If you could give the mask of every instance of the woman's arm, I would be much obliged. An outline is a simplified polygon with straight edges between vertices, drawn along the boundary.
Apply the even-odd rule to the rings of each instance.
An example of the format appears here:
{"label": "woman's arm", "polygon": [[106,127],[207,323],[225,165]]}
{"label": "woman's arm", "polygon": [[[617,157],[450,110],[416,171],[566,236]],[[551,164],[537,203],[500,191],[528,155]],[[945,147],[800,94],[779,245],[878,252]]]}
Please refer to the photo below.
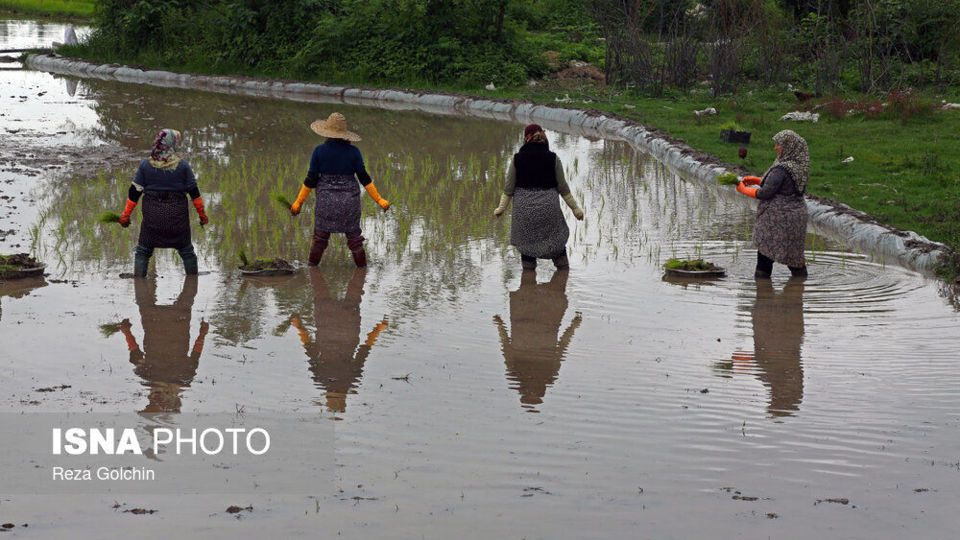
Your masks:
{"label": "woman's arm", "polygon": [[571,192],[566,180],[562,164],[559,158],[555,158],[555,175],[557,183],[557,190],[565,202],[572,211],[576,219],[582,220],[584,216],[584,211],[580,208]]}
{"label": "woman's arm", "polygon": [[773,198],[780,190],[784,182],[790,178],[788,173],[784,169],[777,167],[769,172],[760,187],[756,192],[756,198],[759,200],[768,200]]}
{"label": "woman's arm", "polygon": [[201,225],[205,225],[210,221],[205,212],[204,203],[198,188],[195,176],[192,169],[186,161],[180,161],[186,170],[184,171],[185,177],[184,184],[187,191],[198,214]]}
{"label": "woman's arm", "polygon": [[135,176],[128,190],[128,198],[126,202],[124,210],[119,219],[119,224],[123,227],[128,227],[130,224],[130,218],[134,209],[136,207],[144,189],[145,178],[142,172],[143,166],[143,161],[136,171]]}
{"label": "woman's arm", "polygon": [[512,198],[515,189],[516,181],[516,170],[515,163],[511,162],[510,166],[507,172],[506,181],[498,205],[494,211],[494,215],[498,217],[504,213]]}
{"label": "woman's arm", "polygon": [[380,196],[371,178],[365,168],[361,152],[355,147],[353,147],[355,151],[354,166],[356,175],[359,181],[364,187],[370,197],[385,211],[389,209],[391,203]]}
{"label": "woman's arm", "polygon": [[316,147],[311,156],[308,172],[305,178],[295,201],[291,206],[290,210],[291,214],[295,216],[300,213],[302,205],[312,190],[317,186],[319,179],[320,160],[319,157],[319,147]]}

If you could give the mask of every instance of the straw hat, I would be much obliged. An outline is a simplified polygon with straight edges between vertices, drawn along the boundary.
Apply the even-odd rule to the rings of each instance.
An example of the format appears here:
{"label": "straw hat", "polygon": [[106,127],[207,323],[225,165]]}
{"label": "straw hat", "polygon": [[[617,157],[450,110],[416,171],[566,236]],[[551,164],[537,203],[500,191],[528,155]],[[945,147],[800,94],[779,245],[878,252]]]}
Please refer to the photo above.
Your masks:
{"label": "straw hat", "polygon": [[354,142],[360,141],[361,137],[355,133],[348,131],[345,117],[340,112],[335,112],[330,114],[326,121],[320,120],[314,121],[310,126],[314,132],[324,137],[342,139]]}

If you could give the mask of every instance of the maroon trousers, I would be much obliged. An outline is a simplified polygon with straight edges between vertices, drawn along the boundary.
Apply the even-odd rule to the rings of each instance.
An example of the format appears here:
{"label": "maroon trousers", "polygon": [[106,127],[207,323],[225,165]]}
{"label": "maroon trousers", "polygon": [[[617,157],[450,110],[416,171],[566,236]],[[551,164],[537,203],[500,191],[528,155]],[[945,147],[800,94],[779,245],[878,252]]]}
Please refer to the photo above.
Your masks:
{"label": "maroon trousers", "polygon": [[[315,230],[308,260],[310,265],[314,266],[318,265],[327,246],[328,246],[331,233],[324,231]],[[367,264],[365,250],[363,246],[364,239],[359,231],[354,233],[350,233],[346,235],[348,248],[350,249],[353,259],[357,267],[365,267]]]}

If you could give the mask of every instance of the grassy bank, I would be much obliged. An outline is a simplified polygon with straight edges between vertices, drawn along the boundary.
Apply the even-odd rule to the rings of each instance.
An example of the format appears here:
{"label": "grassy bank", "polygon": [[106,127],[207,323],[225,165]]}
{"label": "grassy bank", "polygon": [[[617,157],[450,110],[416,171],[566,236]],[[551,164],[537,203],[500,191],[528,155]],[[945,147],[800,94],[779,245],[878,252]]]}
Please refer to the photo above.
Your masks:
{"label": "grassy bank", "polygon": [[89,0],[0,0],[0,14],[7,13],[22,15],[56,17],[80,19],[91,19],[94,14],[95,1]]}
{"label": "grassy bank", "polygon": [[[683,141],[697,149],[750,172],[762,173],[775,158],[771,136],[783,129],[794,129],[808,140],[813,161],[808,191],[812,194],[833,199],[874,216],[879,222],[903,230],[911,230],[960,250],[960,138],[958,110],[941,110],[940,101],[960,102],[960,90],[950,94],[919,93],[866,96],[822,97],[801,104],[787,86],[743,89],[735,96],[713,98],[706,87],[657,99],[646,98],[588,82],[546,79],[534,85],[493,90],[452,85],[417,85],[420,90],[452,91],[487,97],[521,99],[570,107],[593,108],[631,118]],[[720,137],[720,128],[733,123],[753,134],[744,160],[738,157],[739,144],[723,143]],[[821,114],[818,123],[780,121],[782,114],[800,109],[810,109]],[[135,63],[137,59],[106,58],[76,46],[63,52],[95,60]],[[216,73],[198,65],[154,65],[181,71]],[[692,111],[714,106],[719,114],[695,116]],[[325,82],[357,85],[358,80],[342,79]],[[244,75],[258,75],[250,70],[242,70]]]}

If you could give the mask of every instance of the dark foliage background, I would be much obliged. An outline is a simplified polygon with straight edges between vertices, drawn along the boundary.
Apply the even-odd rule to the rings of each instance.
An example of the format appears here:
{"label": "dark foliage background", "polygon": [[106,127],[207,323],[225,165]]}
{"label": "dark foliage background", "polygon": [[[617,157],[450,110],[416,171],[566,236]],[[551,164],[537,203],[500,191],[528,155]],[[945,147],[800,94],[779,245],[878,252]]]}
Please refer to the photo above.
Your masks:
{"label": "dark foliage background", "polygon": [[278,0],[170,0],[161,3],[147,0],[101,0],[98,8],[95,33],[86,48],[87,57],[209,72],[240,73],[370,84],[517,85],[548,72],[545,50],[558,51],[560,66],[571,60],[588,61],[604,69],[609,82],[653,97],[708,81],[715,95],[734,93],[746,82],[764,84],[789,82],[820,94],[847,90],[874,93],[910,86],[960,85],[960,0]]}

